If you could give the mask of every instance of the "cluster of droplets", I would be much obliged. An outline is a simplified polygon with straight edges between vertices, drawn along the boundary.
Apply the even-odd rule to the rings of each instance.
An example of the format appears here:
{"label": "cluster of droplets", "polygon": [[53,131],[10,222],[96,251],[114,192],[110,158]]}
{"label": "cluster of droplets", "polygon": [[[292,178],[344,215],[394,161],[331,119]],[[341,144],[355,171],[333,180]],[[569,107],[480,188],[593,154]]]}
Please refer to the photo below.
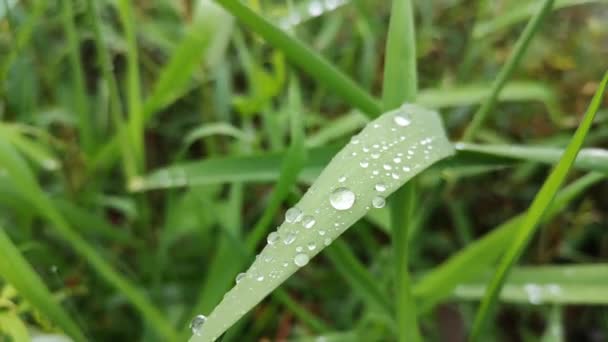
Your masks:
{"label": "cluster of droplets", "polygon": [[555,297],[560,296],[562,291],[560,286],[556,284],[551,284],[541,285],[530,283],[525,284],[523,288],[530,303],[536,305],[542,304],[545,299],[546,295]]}

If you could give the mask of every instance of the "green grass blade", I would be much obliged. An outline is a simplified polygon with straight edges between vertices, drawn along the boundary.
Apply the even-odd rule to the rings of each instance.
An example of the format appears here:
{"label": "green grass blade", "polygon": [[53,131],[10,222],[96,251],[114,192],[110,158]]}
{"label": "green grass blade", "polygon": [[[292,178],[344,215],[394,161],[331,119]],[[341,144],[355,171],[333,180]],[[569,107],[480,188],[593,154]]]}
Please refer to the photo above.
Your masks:
{"label": "green grass blade", "polygon": [[[390,110],[396,108],[403,102],[415,102],[417,89],[416,42],[413,7],[412,0],[393,0],[392,4],[386,48],[383,77],[383,92],[382,97],[384,110]],[[409,253],[408,236],[414,220],[416,194],[415,183],[411,182],[397,191],[393,197],[390,204],[395,281],[394,285],[396,298],[395,305],[396,321],[398,340],[402,342],[409,341],[421,341],[417,320],[417,312],[416,305],[411,292],[411,281],[408,270]]]}
{"label": "green grass blade", "polygon": [[372,307],[374,307],[389,318],[393,316],[393,305],[383,289],[379,287],[375,279],[357,259],[351,251],[346,243],[340,240],[336,240],[325,252],[327,256],[338,272],[349,284],[358,295],[367,303]]}
{"label": "green grass blade", "polygon": [[[504,241],[510,241],[515,238],[516,229],[520,226],[525,213],[512,218],[494,229],[482,238],[475,241],[424,276],[414,287],[414,294],[420,301],[420,308],[422,312],[427,312],[442,300],[449,297],[457,285],[474,280],[492,267],[506,248]],[[577,180],[560,191],[543,218],[543,222],[547,222],[563,210],[572,200],[581,195],[589,188],[605,178],[604,174],[590,173]]]}
{"label": "green grass blade", "polygon": [[354,82],[321,56],[317,54],[308,47],[295,38],[282,31],[239,1],[227,0],[217,0],[217,2],[252,30],[262,36],[267,42],[283,52],[288,59],[322,84],[344,99],[349,104],[359,109],[371,118],[378,116],[382,111],[381,105],[370,95],[362,89]]}
{"label": "green grass blade", "polygon": [[[531,17],[535,14],[538,9],[539,3],[534,1],[522,6],[513,6],[513,9],[494,18],[476,23],[473,30],[473,37],[476,39],[481,39],[496,32],[518,23]],[[607,0],[555,0],[554,10],[575,6],[596,3],[607,3]]]}
{"label": "green grass blade", "polygon": [[142,97],[139,66],[135,19],[133,12],[132,0],[118,0],[118,10],[121,22],[127,42],[127,78],[126,82],[127,86],[128,120],[128,130],[131,143],[130,146],[133,151],[132,157],[135,157],[135,164],[140,171],[145,164],[144,143],[144,115],[142,101]]}
{"label": "green grass blade", "polygon": [[[405,106],[397,110],[386,113],[371,123],[343,149],[336,155],[296,206],[304,215],[314,216],[314,227],[307,229],[302,224],[313,222],[300,216],[301,222],[285,222],[278,228],[276,241],[271,235],[271,243],[264,248],[247,272],[247,276],[228,292],[220,304],[213,310],[200,333],[192,337],[191,341],[213,341],[274,289],[300,268],[294,262],[296,255],[300,265],[304,264],[366,213],[372,206],[372,200],[379,206],[383,196],[388,196],[412,177],[435,162],[452,154],[452,148],[446,137],[438,114],[416,106]],[[314,248],[298,252],[295,247],[310,245]],[[382,143],[392,145],[382,152],[380,147]],[[381,181],[383,186],[375,187]]]}
{"label": "green grass blade", "polygon": [[62,0],[62,20],[65,33],[67,37],[68,47],[68,54],[72,76],[72,80],[75,92],[75,101],[74,108],[78,117],[79,135],[83,148],[84,152],[91,152],[95,145],[95,137],[89,107],[83,71],[82,58],[80,51],[80,47],[79,40],[74,20],[73,5],[73,0]]}
{"label": "green grass blade", "polygon": [[[608,297],[604,294],[608,293],[608,264],[578,264],[569,266],[516,267],[506,280],[500,295],[500,300],[505,302],[530,304],[535,305],[545,304],[576,305],[608,305]],[[485,284],[489,277],[485,277],[473,281],[458,285],[454,292],[454,298],[465,300],[477,300],[483,297]]]}
{"label": "green grass blade", "polygon": [[[457,143],[453,146],[459,151],[469,152],[476,154],[502,157],[524,161],[529,161],[554,165],[564,153],[564,149],[551,147],[515,145],[481,145],[465,143]],[[585,148],[580,150],[577,156],[573,166],[578,169],[604,173],[608,173],[608,150],[596,148]]]}
{"label": "green grass blade", "polygon": [[0,278],[2,278],[13,286],[23,298],[27,299],[34,307],[55,323],[70,336],[76,341],[85,341],[87,340],[84,334],[77,325],[57,302],[33,268],[21,254],[17,247],[13,244],[5,232],[0,226]]}
{"label": "green grass blade", "polygon": [[512,267],[517,261],[523,252],[559,188],[564,181],[576,157],[593,122],[595,115],[601,104],[601,100],[608,80],[608,71],[604,77],[584,116],[580,125],[576,131],[562,157],[537,194],[520,226],[511,245],[501,260],[496,272],[491,281],[476,316],[471,335],[471,340],[478,340],[492,311],[504,281]]}
{"label": "green grass blade", "polygon": [[547,13],[551,10],[554,0],[544,0],[542,5],[534,17],[530,20],[525,29],[518,39],[510,56],[505,64],[501,69],[494,82],[492,88],[490,95],[486,99],[474,115],[471,122],[465,131],[463,136],[463,140],[468,141],[473,140],[477,132],[481,127],[495,104],[502,89],[519,64],[534,34],[538,31],[543,20]]}
{"label": "green grass blade", "polygon": [[[87,10],[87,16],[93,29],[97,58],[102,74],[103,80],[109,91],[109,106],[110,116],[114,126],[117,131],[116,146],[119,146],[122,158],[122,165],[124,174],[127,179],[132,179],[137,173],[136,159],[133,154],[127,130],[123,128],[127,126],[122,105],[117,81],[113,71],[114,69],[111,59],[111,55],[103,39],[102,28],[102,24],[100,18],[99,2],[92,0],[87,0],[86,6]],[[94,161],[91,169],[97,169],[98,167]]]}

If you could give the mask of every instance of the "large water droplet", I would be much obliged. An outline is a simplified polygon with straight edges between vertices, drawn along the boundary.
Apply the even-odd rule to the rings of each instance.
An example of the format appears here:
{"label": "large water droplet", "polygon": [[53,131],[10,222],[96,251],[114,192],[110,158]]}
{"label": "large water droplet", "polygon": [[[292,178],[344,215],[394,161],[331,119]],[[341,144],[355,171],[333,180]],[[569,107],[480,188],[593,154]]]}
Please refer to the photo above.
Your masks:
{"label": "large water droplet", "polygon": [[199,336],[201,335],[203,330],[202,330],[204,325],[207,320],[207,317],[203,315],[196,315],[192,320],[190,324],[190,328],[193,334]]}
{"label": "large water droplet", "polygon": [[302,267],[306,265],[309,261],[309,256],[303,253],[299,253],[301,254],[297,254],[294,258],[294,262],[297,266]]}
{"label": "large water droplet", "polygon": [[382,208],[385,206],[386,202],[384,197],[380,196],[375,196],[372,200],[372,206],[376,208]]}
{"label": "large water droplet", "polygon": [[289,245],[294,242],[296,238],[295,234],[292,233],[288,233],[285,237],[283,241],[286,245]]}
{"label": "large water droplet", "polygon": [[375,190],[379,192],[383,192],[386,191],[386,185],[383,183],[377,183],[374,188],[375,188]]}
{"label": "large water droplet", "polygon": [[246,276],[246,273],[240,273],[236,276],[235,281],[237,284],[241,282]]}
{"label": "large water droplet", "polygon": [[351,209],[353,205],[356,197],[354,193],[349,189],[344,187],[341,187],[336,189],[331,193],[329,197],[330,203],[335,210],[346,210]]}
{"label": "large water droplet", "polygon": [[280,238],[279,234],[276,232],[271,232],[267,237],[267,243],[270,245],[274,245]]}
{"label": "large water droplet", "polygon": [[411,124],[411,120],[407,117],[403,115],[399,114],[396,114],[394,118],[394,122],[399,126],[405,127]]}
{"label": "large water droplet", "polygon": [[315,225],[316,221],[314,217],[310,215],[305,215],[302,220],[302,224],[304,228],[309,229],[313,227]]}
{"label": "large water droplet", "polygon": [[291,207],[293,208],[288,209],[285,214],[285,220],[289,223],[294,223],[299,222],[302,218],[303,214],[301,210],[300,209],[296,207]]}

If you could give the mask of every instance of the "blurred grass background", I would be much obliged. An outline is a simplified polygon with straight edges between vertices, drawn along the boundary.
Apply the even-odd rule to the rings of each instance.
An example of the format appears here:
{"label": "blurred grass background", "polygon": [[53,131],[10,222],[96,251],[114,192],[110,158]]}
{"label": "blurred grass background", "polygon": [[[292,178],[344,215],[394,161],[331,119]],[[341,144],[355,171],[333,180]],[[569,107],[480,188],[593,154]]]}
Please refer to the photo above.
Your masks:
{"label": "blurred grass background", "polygon": [[[187,335],[187,324],[194,313],[209,313],[241,271],[251,230],[266,215],[263,225],[279,224],[283,210],[298,197],[335,149],[366,123],[365,99],[355,96],[345,100],[290,63],[286,57],[210,1],[129,0],[0,0],[0,225],[8,240],[32,266],[53,297],[60,301],[68,323],[60,324],[18,287],[15,263],[0,268],[0,340],[16,340],[21,326],[29,336],[66,332],[76,339],[79,331],[89,340],[167,340]],[[529,266],[554,264],[552,269],[515,269],[511,295],[506,296],[490,332],[495,340],[607,340],[608,322],[605,293],[608,271],[602,263],[608,255],[606,183],[598,176],[593,185],[551,218],[522,261]],[[358,223],[342,240],[294,277],[230,331],[225,340],[309,340],[319,336],[342,341],[392,341],[394,336],[377,304],[387,300],[393,271],[388,231],[388,213],[381,212]],[[608,3],[604,1],[557,1],[504,91],[487,124],[477,134],[479,144],[516,144],[564,148],[608,65]],[[440,109],[452,141],[458,141],[539,1],[484,1],[415,1],[419,102]],[[549,168],[538,162],[547,152],[541,154],[518,163],[492,160],[431,173],[420,182],[421,222],[410,237],[410,263],[415,282],[476,239],[527,209]],[[365,0],[287,1],[245,1],[248,6],[310,46],[369,93],[380,97],[390,2]],[[485,279],[483,274],[465,284],[451,283],[455,291],[418,317],[425,340],[462,341],[469,328]],[[541,304],[530,298],[529,284],[543,284],[560,283],[570,299]],[[300,112],[308,156],[305,162],[294,159],[291,124],[293,110]],[[607,147],[606,109],[600,112],[586,143],[595,147]],[[282,191],[272,191],[281,171],[292,176]],[[183,174],[164,167],[203,160]],[[607,161],[596,154],[590,163],[592,171],[605,166]],[[374,280],[378,288],[360,287],[366,277]],[[287,96],[289,82],[298,82],[291,99]],[[423,303],[434,294],[422,293],[417,299]],[[583,171],[575,171],[569,179],[581,178]],[[302,185],[292,185],[297,176]]]}

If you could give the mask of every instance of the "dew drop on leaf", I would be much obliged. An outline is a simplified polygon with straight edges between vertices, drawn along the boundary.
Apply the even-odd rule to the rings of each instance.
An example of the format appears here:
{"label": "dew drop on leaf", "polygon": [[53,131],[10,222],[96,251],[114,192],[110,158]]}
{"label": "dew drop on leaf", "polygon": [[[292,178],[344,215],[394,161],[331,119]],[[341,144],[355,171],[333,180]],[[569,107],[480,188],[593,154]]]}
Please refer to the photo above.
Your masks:
{"label": "dew drop on leaf", "polygon": [[288,209],[285,214],[285,218],[286,222],[290,223],[294,223],[299,222],[302,218],[303,214],[301,210],[300,209],[296,207],[291,207],[293,208]]}
{"label": "dew drop on leaf", "polygon": [[315,225],[316,221],[314,217],[310,215],[307,215],[303,217],[302,222],[302,226],[307,229],[309,229],[313,227]]}
{"label": "dew drop on leaf", "polygon": [[380,196],[375,196],[372,200],[372,206],[375,208],[382,208],[385,206],[386,202],[384,197]]}
{"label": "dew drop on leaf", "polygon": [[270,245],[274,245],[280,238],[279,234],[276,232],[272,232],[268,235],[267,239],[267,243]]}
{"label": "dew drop on leaf", "polygon": [[207,320],[207,317],[203,315],[196,315],[192,320],[190,324],[190,328],[193,334],[199,336],[202,334],[202,330],[204,325]]}
{"label": "dew drop on leaf", "polygon": [[297,266],[302,267],[309,263],[309,256],[303,253],[299,253],[301,254],[297,254],[294,258],[294,262]]}
{"label": "dew drop on leaf", "polygon": [[346,210],[351,209],[353,205],[356,197],[354,193],[349,189],[344,187],[341,187],[336,189],[330,194],[329,199],[331,205],[334,209],[339,210]]}
{"label": "dew drop on leaf", "polygon": [[383,192],[386,191],[386,185],[383,183],[377,183],[374,188],[375,188],[375,190],[379,192]]}

